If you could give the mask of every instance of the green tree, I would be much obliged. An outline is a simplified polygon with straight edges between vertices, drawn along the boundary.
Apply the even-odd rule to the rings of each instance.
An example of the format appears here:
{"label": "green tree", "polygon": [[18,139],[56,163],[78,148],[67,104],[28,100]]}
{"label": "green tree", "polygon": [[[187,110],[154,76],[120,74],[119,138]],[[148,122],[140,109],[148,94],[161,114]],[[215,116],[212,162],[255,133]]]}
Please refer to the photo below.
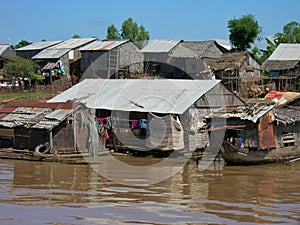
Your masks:
{"label": "green tree", "polygon": [[300,25],[298,22],[294,21],[292,21],[285,25],[284,25],[282,34],[281,32],[275,34],[275,40],[279,43],[300,43]]}
{"label": "green tree", "polygon": [[118,31],[116,27],[112,24],[113,25],[108,26],[107,29],[107,33],[106,38],[112,40],[116,40],[120,39],[120,34],[119,36]]}
{"label": "green tree", "polygon": [[20,78],[20,77],[24,78],[28,76],[28,74],[31,78],[35,79],[39,79],[39,80],[43,79],[43,77],[36,74],[34,70],[37,66],[32,60],[23,58],[21,57],[15,56],[13,57],[12,57],[11,61],[6,64],[3,69],[5,74],[6,74],[6,77],[10,79],[16,78]]}
{"label": "green tree", "polygon": [[143,25],[142,24],[139,28],[139,32],[138,34],[137,41],[141,47],[145,46],[146,43],[150,38],[149,32],[147,31]]}
{"label": "green tree", "polygon": [[237,51],[245,51],[250,48],[252,43],[257,39],[259,39],[259,34],[261,33],[262,29],[263,28],[259,27],[258,23],[255,19],[255,17],[251,14],[250,14],[242,16],[240,19],[235,19],[235,18],[228,21],[228,25],[229,31],[230,32],[229,39],[232,45],[233,45],[233,49]]}
{"label": "green tree", "polygon": [[129,18],[122,23],[121,36],[124,39],[129,39],[133,41],[136,41],[139,33],[139,28],[137,23],[132,20],[134,19],[131,18]]}
{"label": "green tree", "polygon": [[106,34],[107,39],[129,39],[135,42],[141,43],[142,47],[150,38],[149,32],[147,31],[143,25],[139,26],[132,18],[127,18],[122,24],[121,28],[121,32],[120,33],[114,25],[112,25],[108,26],[107,31],[107,36]]}
{"label": "green tree", "polygon": [[76,34],[74,34],[72,38],[81,38],[80,35]]}
{"label": "green tree", "polygon": [[13,47],[16,49],[29,45],[33,43],[26,40],[21,40],[21,41]]}

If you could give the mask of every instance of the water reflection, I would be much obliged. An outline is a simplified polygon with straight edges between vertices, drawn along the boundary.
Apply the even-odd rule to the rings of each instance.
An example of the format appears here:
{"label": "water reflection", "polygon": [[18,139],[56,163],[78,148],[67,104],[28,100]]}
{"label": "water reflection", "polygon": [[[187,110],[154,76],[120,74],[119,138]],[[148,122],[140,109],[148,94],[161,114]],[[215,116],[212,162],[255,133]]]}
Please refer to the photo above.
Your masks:
{"label": "water reflection", "polygon": [[[172,177],[156,185],[142,186],[133,186],[117,184],[102,177],[97,172],[87,165],[75,165],[54,163],[19,161],[0,160],[0,223],[9,224],[135,224],[231,224],[244,222],[248,224],[267,223],[285,223],[295,224],[300,222],[300,183],[299,179],[300,173],[300,163],[295,163],[291,165],[268,165],[244,167],[226,167],[222,169],[200,171],[194,162],[188,164]],[[154,160],[152,159],[131,158],[127,160]],[[121,174],[127,171],[120,171]]]}

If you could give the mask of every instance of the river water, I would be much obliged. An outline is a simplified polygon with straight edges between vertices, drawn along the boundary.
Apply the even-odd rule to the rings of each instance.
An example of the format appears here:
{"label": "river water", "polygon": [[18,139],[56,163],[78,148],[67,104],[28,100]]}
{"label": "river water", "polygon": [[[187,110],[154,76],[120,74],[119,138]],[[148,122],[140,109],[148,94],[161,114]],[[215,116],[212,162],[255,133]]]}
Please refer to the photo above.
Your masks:
{"label": "river water", "polygon": [[[80,165],[56,163],[10,160],[0,159],[0,224],[62,224],[66,225],[73,224],[244,224],[271,224],[275,223],[300,224],[300,161],[289,164],[278,164],[274,165],[209,167],[209,169],[201,170],[193,161],[187,164],[173,176],[156,184],[144,185],[133,185],[119,184],[100,175],[98,171],[87,165]],[[123,161],[145,161],[154,159],[124,157]],[[138,168],[135,173],[140,174]],[[125,174],[127,171],[119,171]]]}

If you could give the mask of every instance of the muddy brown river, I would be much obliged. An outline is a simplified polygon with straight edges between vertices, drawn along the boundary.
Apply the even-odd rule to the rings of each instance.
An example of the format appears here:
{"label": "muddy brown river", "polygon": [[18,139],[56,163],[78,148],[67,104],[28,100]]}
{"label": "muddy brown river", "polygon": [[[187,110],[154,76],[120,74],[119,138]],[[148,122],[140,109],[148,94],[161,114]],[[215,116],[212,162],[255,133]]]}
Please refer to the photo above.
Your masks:
{"label": "muddy brown river", "polygon": [[[81,224],[232,224],[300,224],[300,161],[289,164],[280,164],[272,165],[211,167],[203,171],[193,162],[187,164],[173,176],[156,184],[144,185],[132,185],[120,184],[102,176],[95,170],[88,165],[78,165],[55,163],[10,160],[0,159],[0,224],[31,224],[62,224],[66,225]],[[122,162],[129,161],[151,163],[155,159],[123,157]],[[137,166],[136,175],[140,176],[140,171]],[[128,172],[123,170],[120,174],[125,174]],[[106,174],[110,173],[108,166]],[[156,175],[161,176],[162,172]]]}

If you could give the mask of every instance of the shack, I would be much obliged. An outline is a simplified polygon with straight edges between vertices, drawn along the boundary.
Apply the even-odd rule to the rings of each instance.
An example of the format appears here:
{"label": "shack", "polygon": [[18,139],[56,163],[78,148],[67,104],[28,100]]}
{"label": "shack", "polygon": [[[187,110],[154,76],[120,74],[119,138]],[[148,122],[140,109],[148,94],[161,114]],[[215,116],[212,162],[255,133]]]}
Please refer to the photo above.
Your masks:
{"label": "shack", "polygon": [[262,68],[269,72],[269,78],[270,82],[274,82],[276,86],[275,90],[280,91],[292,91],[299,90],[300,64],[300,44],[285,44],[281,43],[275,50],[267,60],[263,63]]}
{"label": "shack", "polygon": [[3,68],[5,64],[5,63],[9,62],[9,61],[11,58],[12,57],[16,55],[16,54],[15,50],[11,44],[0,44],[0,75],[2,75],[1,71]]}
{"label": "shack", "polygon": [[300,151],[299,147],[300,141],[300,128],[299,124],[300,120],[299,101],[299,97],[298,99],[283,105],[275,107],[272,105],[258,105],[251,107],[226,107],[214,113],[206,118],[211,118],[226,119],[226,126],[221,126],[215,123],[208,122],[210,131],[213,132],[217,130],[224,129],[226,130],[221,151],[222,156],[228,164],[251,164],[270,163],[293,160],[300,157]]}
{"label": "shack", "polygon": [[16,48],[16,52],[17,56],[28,59],[30,59],[34,56],[41,52],[43,50],[49,47],[51,47],[64,41],[60,40],[56,40],[58,41],[45,41],[35,42],[17,49]]}
{"label": "shack", "polygon": [[127,39],[128,40],[101,40],[95,41],[91,43],[80,48],[79,50],[81,53],[81,78],[102,78],[106,79],[113,78],[129,78],[133,77],[138,74],[142,74],[143,70],[143,54],[139,50],[138,46],[131,41]]}
{"label": "shack", "polygon": [[161,39],[159,40],[150,40],[148,43],[141,51],[144,55],[144,69],[145,73],[149,76],[168,78],[175,79],[210,79],[207,65],[201,58],[197,53],[188,48],[183,45],[184,41],[182,40],[167,40]]}
{"label": "shack", "polygon": [[81,102],[101,121],[110,128],[107,135],[107,143],[112,145],[116,149],[141,149],[149,151],[153,150],[164,151],[185,149],[191,151],[205,147],[208,143],[208,136],[205,130],[205,124],[204,117],[212,111],[223,107],[224,105],[235,106],[245,105],[245,103],[230,91],[218,80],[201,80],[157,79],[153,80],[139,79],[120,79],[112,80],[90,79],[86,79],[48,101],[50,102]]}
{"label": "shack", "polygon": [[191,50],[187,48],[182,45],[184,43],[178,43],[180,44],[170,51],[169,56],[167,63],[171,65],[170,66],[174,68],[171,76],[174,76],[171,78],[184,79],[182,78],[205,79],[211,79],[212,77],[207,65],[201,58],[200,56]]}
{"label": "shack", "polygon": [[[96,40],[96,38],[72,38],[52,46],[46,48],[37,54],[32,57],[33,60],[37,61],[41,68],[49,68],[55,63],[57,70],[55,71],[56,75],[68,75],[70,76],[74,74],[79,75],[80,73],[80,64],[81,56],[79,48],[87,44]],[[42,71],[46,77],[51,75],[54,73],[46,71]]]}
{"label": "shack", "polygon": [[[60,156],[63,160],[65,155],[78,157],[83,153],[95,155],[99,151],[100,147],[90,147],[99,145],[98,133],[94,131],[94,136],[92,131],[96,129],[94,125],[94,119],[87,116],[86,108],[82,105],[75,103],[68,102],[64,103],[41,103],[29,102],[27,103],[10,103],[0,109],[0,157],[11,158],[24,158],[29,159],[57,161]],[[81,132],[89,135],[75,135]],[[91,149],[95,152],[90,153]]]}
{"label": "shack", "polygon": [[[250,97],[248,93],[253,86],[258,85],[261,81],[261,64],[254,55],[248,52],[229,52],[219,56],[221,57],[210,62],[210,67],[216,78],[222,80],[226,87],[227,87],[234,92],[238,92],[244,97]],[[259,93],[258,95],[266,94],[264,93]]]}
{"label": "shack", "polygon": [[213,40],[209,40],[207,41],[185,41],[181,43],[181,45],[191,50],[198,55],[202,59],[210,66],[210,59],[217,59],[221,57],[224,53],[228,52],[228,49],[219,44],[217,41]]}

